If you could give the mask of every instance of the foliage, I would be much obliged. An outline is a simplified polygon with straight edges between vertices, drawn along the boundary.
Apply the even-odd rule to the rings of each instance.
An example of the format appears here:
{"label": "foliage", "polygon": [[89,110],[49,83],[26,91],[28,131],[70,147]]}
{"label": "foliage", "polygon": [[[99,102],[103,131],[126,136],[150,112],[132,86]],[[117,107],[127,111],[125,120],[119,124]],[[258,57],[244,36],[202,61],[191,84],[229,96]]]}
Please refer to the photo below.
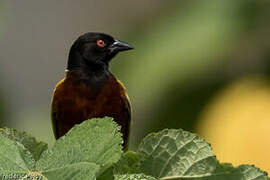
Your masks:
{"label": "foliage", "polygon": [[81,124],[74,127],[63,137],[56,141],[52,148],[48,148],[46,143],[37,141],[32,137],[26,133],[12,129],[4,128],[0,130],[0,179],[5,179],[9,178],[18,179],[59,179],[63,180],[78,179],[138,180],[142,179],[147,180],[155,180],[159,179],[166,180],[183,180],[187,179],[200,180],[221,180],[225,179],[246,180],[265,180],[269,179],[266,173],[253,166],[247,165],[241,165],[235,168],[230,164],[225,164],[219,163],[212,151],[210,144],[196,135],[186,131],[181,130],[167,129],[157,133],[152,133],[145,137],[139,146],[137,152],[130,152],[123,153],[121,144],[123,140],[119,131],[119,126],[109,118],[107,117],[102,119],[93,119],[85,121]]}

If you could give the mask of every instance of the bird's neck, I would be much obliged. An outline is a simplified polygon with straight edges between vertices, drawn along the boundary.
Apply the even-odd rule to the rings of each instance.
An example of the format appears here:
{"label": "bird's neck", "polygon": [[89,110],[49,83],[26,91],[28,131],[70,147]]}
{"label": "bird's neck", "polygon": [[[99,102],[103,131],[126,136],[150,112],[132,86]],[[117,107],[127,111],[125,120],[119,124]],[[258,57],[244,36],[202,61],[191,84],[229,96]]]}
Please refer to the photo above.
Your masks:
{"label": "bird's neck", "polygon": [[66,70],[66,79],[71,80],[73,83],[78,85],[83,83],[84,84],[90,89],[91,89],[93,93],[98,93],[103,88],[105,83],[107,82],[109,78],[113,76],[108,70],[100,71],[92,71],[86,68],[84,68],[80,67],[82,68],[77,68],[70,70]]}
{"label": "bird's neck", "polygon": [[90,81],[96,81],[98,82],[108,78],[112,75],[108,70],[100,71],[92,71],[87,68],[77,68],[73,69],[70,69],[72,70],[66,69],[67,77],[71,76],[78,80],[87,82]]}
{"label": "bird's neck", "polygon": [[95,62],[94,60],[93,62],[85,60],[78,51],[77,51],[72,47],[69,54],[67,70],[66,79],[70,79],[72,82],[77,83],[83,83],[87,85],[90,88],[97,91],[97,92],[102,88],[105,83],[112,75],[109,71],[108,66],[109,65],[101,61]]}

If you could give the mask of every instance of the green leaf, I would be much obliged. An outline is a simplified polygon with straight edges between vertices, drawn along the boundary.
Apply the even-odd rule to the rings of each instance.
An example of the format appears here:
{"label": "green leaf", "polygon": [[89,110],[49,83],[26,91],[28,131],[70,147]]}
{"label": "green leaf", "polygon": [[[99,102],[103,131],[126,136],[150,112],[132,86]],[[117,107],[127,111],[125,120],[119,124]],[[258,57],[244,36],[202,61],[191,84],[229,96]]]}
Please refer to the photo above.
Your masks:
{"label": "green leaf", "polygon": [[31,169],[35,167],[35,161],[32,155],[24,146],[2,136],[0,136],[0,142],[1,146],[0,151],[0,174],[4,174],[8,172],[27,173],[29,169]]}
{"label": "green leaf", "polygon": [[259,169],[252,165],[241,165],[237,167],[236,170],[238,172],[241,174],[244,180],[268,180],[267,173]]}
{"label": "green leaf", "polygon": [[83,162],[82,163],[78,163],[65,166],[55,169],[51,169],[47,171],[43,171],[42,173],[47,179],[52,180],[58,180],[56,179],[63,180],[70,180],[70,179],[74,180],[91,179],[95,179],[97,173],[100,167],[97,165],[93,163],[89,163]]}
{"label": "green leaf", "polygon": [[147,176],[143,174],[126,174],[122,175],[115,175],[115,180],[157,180],[156,178],[149,176]]}
{"label": "green leaf", "polygon": [[[41,155],[40,159],[37,163],[37,167],[43,175],[43,172],[48,172],[61,171],[60,175],[63,174],[61,170],[66,171],[66,167],[72,166],[73,167],[77,167],[81,165],[81,163],[88,163],[95,164],[95,167],[93,171],[96,175],[98,167],[108,167],[119,160],[121,155],[122,149],[121,143],[122,143],[121,133],[119,132],[120,128],[111,118],[106,117],[102,119],[97,118],[85,121],[79,125],[77,125],[70,130],[66,135],[57,140],[54,146],[46,151]],[[64,177],[60,179],[68,179],[68,177]]]}
{"label": "green leaf", "polygon": [[152,176],[159,179],[166,180],[230,180],[228,179],[237,180],[268,180],[267,174],[259,169],[249,165],[242,165],[236,168],[234,168],[230,163],[219,163],[213,153],[210,144],[196,135],[182,130],[170,130],[166,129],[160,132],[151,134],[146,137],[139,146],[138,153],[126,153],[117,164],[117,173],[132,173],[132,169],[136,169],[136,173],[141,173]]}
{"label": "green leaf", "polygon": [[43,142],[39,142],[33,137],[27,133],[25,132],[21,132],[14,129],[5,128],[1,128],[0,131],[0,136],[4,137],[16,142],[16,143],[20,144],[26,148],[33,156],[36,162],[38,160],[42,152],[44,151],[48,148],[47,144]]}
{"label": "green leaf", "polygon": [[97,176],[97,180],[114,180],[113,166],[108,167],[110,168],[102,168],[99,172]]}
{"label": "green leaf", "polygon": [[234,170],[235,172],[235,170],[234,166],[230,163],[220,163],[217,167],[214,173],[216,174],[223,173],[232,173]]}
{"label": "green leaf", "polygon": [[138,152],[144,154],[146,159],[142,163],[142,168],[144,173],[153,176],[157,178],[163,178],[168,179],[175,176],[186,177],[192,178],[190,177],[206,176],[212,173],[217,168],[218,162],[215,157],[212,151],[210,144],[205,141],[194,134],[181,130],[170,130],[166,129],[158,133],[153,133],[147,136],[142,142],[139,146]]}
{"label": "green leaf", "polygon": [[47,149],[47,144],[42,142],[37,142],[36,139],[24,132],[20,132],[16,130],[12,129],[4,128],[0,128],[0,142],[1,146],[0,151],[0,173],[1,177],[0,178],[5,176],[10,177],[15,177],[17,176],[22,177],[27,174],[33,169],[35,169],[36,165],[36,161],[39,157],[42,152]]}
{"label": "green leaf", "polygon": [[145,158],[140,154],[135,152],[129,151],[122,155],[121,159],[114,165],[114,173],[117,174],[138,174],[142,172],[141,167],[141,163]]}

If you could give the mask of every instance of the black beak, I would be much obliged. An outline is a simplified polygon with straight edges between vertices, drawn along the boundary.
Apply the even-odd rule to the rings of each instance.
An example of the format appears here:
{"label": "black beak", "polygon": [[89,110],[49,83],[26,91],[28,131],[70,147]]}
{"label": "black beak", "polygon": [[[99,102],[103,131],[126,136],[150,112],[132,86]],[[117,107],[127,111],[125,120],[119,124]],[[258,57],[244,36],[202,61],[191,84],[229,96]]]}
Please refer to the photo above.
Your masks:
{"label": "black beak", "polygon": [[116,41],[108,48],[112,51],[110,52],[116,52],[125,51],[129,50],[134,49],[132,46],[124,42],[118,40],[114,40]]}

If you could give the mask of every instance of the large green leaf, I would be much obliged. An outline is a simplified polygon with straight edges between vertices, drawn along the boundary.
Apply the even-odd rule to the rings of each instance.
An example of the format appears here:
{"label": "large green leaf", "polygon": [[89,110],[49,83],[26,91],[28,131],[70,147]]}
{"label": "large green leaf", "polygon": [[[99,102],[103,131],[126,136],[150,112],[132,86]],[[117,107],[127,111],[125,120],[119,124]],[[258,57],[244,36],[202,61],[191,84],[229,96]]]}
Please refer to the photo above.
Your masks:
{"label": "large green leaf", "polygon": [[210,144],[205,141],[194,134],[181,130],[170,130],[166,129],[158,133],[153,133],[147,136],[142,142],[139,147],[138,152],[139,152],[145,155],[146,159],[142,164],[143,171],[147,174],[151,175],[157,178],[168,178],[176,176],[186,177],[201,176],[205,176],[213,172],[217,168],[218,163],[212,151]]}
{"label": "large green leaf", "polygon": [[118,178],[129,177],[127,174],[133,175],[131,174],[149,175],[161,180],[198,180],[267,180],[268,178],[266,173],[253,166],[247,165],[242,165],[236,168],[229,164],[220,164],[217,160],[212,151],[211,146],[207,142],[196,135],[182,130],[170,130],[166,129],[158,133],[152,133],[145,138],[140,145],[137,153],[133,152],[128,152],[124,154],[120,160],[114,167],[114,171]]}
{"label": "large green leaf", "polygon": [[249,165],[241,165],[235,169],[231,164],[229,168],[221,164],[217,171],[208,175],[200,177],[195,177],[191,178],[185,177],[177,177],[177,176],[170,178],[163,178],[161,179],[168,180],[166,179],[175,180],[216,180],[268,180],[267,174],[259,169],[253,166]]}
{"label": "large green leaf", "polygon": [[3,174],[10,172],[27,173],[29,169],[31,169],[35,167],[35,161],[32,155],[25,147],[20,144],[17,144],[16,142],[6,138],[2,136],[0,136],[0,142],[1,146],[0,151],[0,173]]}
{"label": "large green leaf", "polygon": [[26,148],[33,156],[36,162],[37,161],[42,152],[46,150],[48,147],[46,143],[37,141],[36,139],[27,133],[25,132],[21,132],[14,129],[5,128],[1,128],[0,131],[0,136],[2,136],[14,141],[19,144],[20,144]]}
{"label": "large green leaf", "polygon": [[[40,159],[37,163],[37,167],[42,174],[46,172],[53,172],[58,171],[61,175],[69,167],[73,168],[77,174],[82,163],[90,163],[91,166],[95,165],[93,172],[97,173],[98,167],[108,167],[119,160],[121,155],[122,149],[121,143],[122,143],[121,135],[119,131],[119,126],[109,118],[107,117],[102,119],[98,119],[98,118],[85,121],[79,125],[77,125],[70,131],[64,136],[57,140],[54,146],[46,151],[41,155]],[[60,179],[69,179],[68,177],[64,177]]]}
{"label": "large green leaf", "polygon": [[[121,144],[123,141],[121,137],[120,128],[111,118],[106,117],[102,119],[93,119],[85,121],[71,129],[67,134],[58,140],[52,148],[47,149],[47,144],[42,142],[38,142],[31,136],[23,132],[19,132],[15,130],[5,128],[0,130],[0,179],[5,179],[9,178],[18,179],[24,179],[36,177],[40,177],[43,179],[51,179],[55,180],[59,179],[63,180],[76,179],[95,179],[97,175],[107,171],[113,163],[117,162],[120,158],[122,150]],[[113,174],[107,174],[113,178]]]}
{"label": "large green leaf", "polygon": [[0,128],[0,146],[1,144],[0,151],[0,178],[4,179],[11,178],[15,179],[21,177],[23,177],[30,172],[36,168],[36,161],[39,157],[42,152],[48,148],[46,143],[35,141],[37,140],[24,132],[20,132],[16,130],[12,129],[4,128]]}
{"label": "large green leaf", "polygon": [[42,172],[43,176],[50,180],[80,180],[87,179],[92,180],[90,179],[95,179],[96,175],[100,168],[99,166],[93,163],[81,162],[83,163],[78,163],[64,166],[59,168],[50,169]]}

